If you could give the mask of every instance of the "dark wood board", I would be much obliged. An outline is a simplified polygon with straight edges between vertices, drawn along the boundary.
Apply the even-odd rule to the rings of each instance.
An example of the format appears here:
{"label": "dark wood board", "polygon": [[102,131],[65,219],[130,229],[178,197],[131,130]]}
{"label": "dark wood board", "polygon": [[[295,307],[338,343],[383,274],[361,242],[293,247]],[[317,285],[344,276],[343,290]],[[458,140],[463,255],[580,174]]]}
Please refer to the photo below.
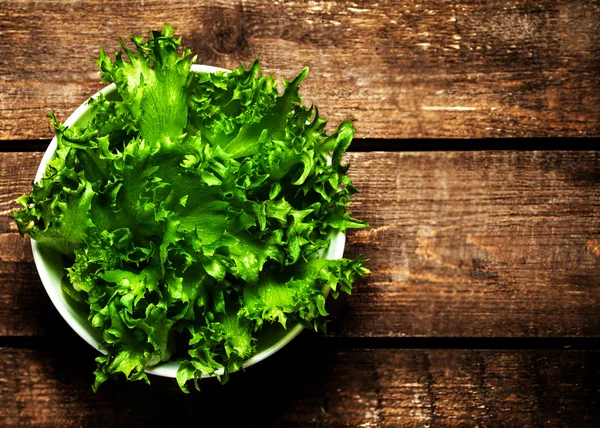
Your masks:
{"label": "dark wood board", "polygon": [[[350,175],[361,192],[355,196],[352,208],[355,215],[371,222],[371,229],[350,232],[345,255],[352,257],[362,253],[370,260],[371,274],[356,284],[354,293],[330,304],[333,319],[329,329],[331,336],[348,337],[598,337],[600,333],[600,286],[598,274],[600,267],[600,160],[597,152],[485,152],[387,153],[349,153],[346,158],[351,164]],[[41,286],[34,267],[28,241],[17,234],[10,219],[15,197],[27,191],[40,159],[41,153],[5,153],[0,168],[0,285],[0,335],[67,335],[69,330],[56,313]]]}
{"label": "dark wood board", "polygon": [[354,121],[360,138],[448,138],[582,136],[600,136],[600,2],[593,0],[552,1],[412,0],[373,3],[369,1],[346,2],[262,1],[227,2],[162,0],[134,2],[67,2],[3,1],[0,17],[0,51],[8,53],[0,57],[0,140],[46,139],[52,134],[44,114],[54,109],[61,120],[102,86],[94,60],[102,44],[112,53],[118,46],[117,38],[161,28],[165,21],[177,26],[184,40],[198,55],[197,62],[229,68],[260,58],[266,72],[290,78],[307,64],[312,70],[302,89],[307,103],[314,102],[333,124],[347,118]]}
{"label": "dark wood board", "polygon": [[54,347],[0,348],[0,426],[180,426],[184,417],[201,426],[332,426],[394,427],[399,426],[552,426],[595,427],[600,423],[600,358],[598,351],[523,350],[519,351],[355,349],[318,348],[313,341],[300,338],[279,353],[242,373],[233,374],[228,384],[221,386],[214,379],[201,381],[202,391],[185,395],[179,391],[174,379],[152,377],[150,386],[140,383],[127,383],[123,380],[109,381],[95,394],[91,391],[94,351],[85,343],[58,344]]}
{"label": "dark wood board", "polygon": [[350,155],[350,173],[361,192],[354,197],[353,212],[372,223],[370,229],[351,233],[348,238],[347,255],[364,254],[371,259],[372,274],[357,285],[357,294],[341,302],[339,327],[348,336],[376,330],[378,335],[403,336],[597,336],[600,332],[600,285],[597,279],[600,266],[600,155],[596,152],[456,152],[452,153],[355,153]]}

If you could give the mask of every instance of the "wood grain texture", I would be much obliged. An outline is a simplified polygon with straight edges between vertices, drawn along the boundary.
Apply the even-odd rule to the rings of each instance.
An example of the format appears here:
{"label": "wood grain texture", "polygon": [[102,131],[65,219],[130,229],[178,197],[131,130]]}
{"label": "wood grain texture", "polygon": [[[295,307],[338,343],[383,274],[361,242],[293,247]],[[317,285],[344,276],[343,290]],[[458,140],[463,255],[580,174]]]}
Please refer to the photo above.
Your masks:
{"label": "wood grain texture", "polygon": [[289,78],[307,64],[312,70],[302,89],[306,101],[317,103],[321,112],[335,124],[344,119],[354,119],[359,137],[375,138],[549,136],[596,136],[600,134],[600,4],[597,0],[488,2],[480,0],[403,0],[391,2],[301,1],[145,1],[139,2],[67,2],[3,1],[0,25],[0,139],[26,139],[47,138],[52,134],[44,114],[53,108],[61,119],[100,88],[99,74],[93,60],[102,44],[110,52],[118,48],[117,37],[146,33],[150,28],[159,29],[165,21],[179,27],[184,40],[198,55],[198,62],[230,68],[260,56],[265,71]]}
{"label": "wood grain texture", "polygon": [[[372,223],[370,229],[349,233],[345,255],[352,257],[362,253],[369,258],[370,275],[357,283],[353,294],[329,303],[333,320],[328,328],[333,337],[598,337],[600,333],[600,215],[600,154],[595,152],[522,152],[378,153],[350,153],[346,158],[351,164],[350,175],[361,192],[354,197],[353,214]],[[17,234],[10,218],[14,198],[27,190],[41,155],[37,153],[5,153],[0,168],[0,288],[0,335],[68,335],[70,331],[56,314],[37,277],[28,242]]]}
{"label": "wood grain texture", "polygon": [[357,293],[339,302],[335,309],[340,318],[335,326],[348,335],[358,335],[376,331],[376,335],[439,336],[597,336],[600,332],[600,284],[597,279],[600,266],[600,154],[593,152],[464,152],[460,153],[355,153],[350,155],[350,173],[361,192],[354,199],[353,212],[371,222],[371,229],[350,233],[346,255],[353,256],[362,253],[371,259],[372,274],[357,285]]}
{"label": "wood grain texture", "polygon": [[173,379],[151,377],[152,385],[127,383],[123,380],[107,382],[95,396],[91,391],[94,351],[83,343],[67,347],[22,349],[0,348],[0,424],[4,426],[24,425],[73,427],[80,426],[179,426],[179,418],[186,416],[202,426],[257,426],[342,427],[349,426],[378,427],[414,426],[553,426],[594,427],[599,423],[600,354],[596,351],[475,351],[453,350],[361,350],[319,349],[308,341],[300,338],[286,349],[243,373],[234,374],[228,384],[223,386],[212,380],[201,381],[202,391],[185,395],[180,392]]}

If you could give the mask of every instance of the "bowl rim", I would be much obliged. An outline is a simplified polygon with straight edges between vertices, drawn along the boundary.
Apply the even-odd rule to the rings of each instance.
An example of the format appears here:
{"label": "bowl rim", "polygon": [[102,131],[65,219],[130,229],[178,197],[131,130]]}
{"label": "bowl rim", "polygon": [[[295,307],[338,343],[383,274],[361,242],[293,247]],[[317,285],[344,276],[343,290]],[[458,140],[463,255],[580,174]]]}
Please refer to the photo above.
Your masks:
{"label": "bowl rim", "polygon": [[[35,265],[45,290],[56,309],[71,328],[92,347],[102,353],[107,353],[99,348],[98,343],[91,332],[93,329],[87,320],[83,323],[79,320],[80,316],[64,297],[61,286],[61,282],[64,275],[64,266],[61,267],[62,274],[61,278],[56,278],[56,273],[50,269],[44,253],[50,251],[31,238],[31,245]],[[283,348],[302,332],[304,328],[301,324],[297,324],[275,343],[252,356],[243,363],[242,369],[249,367],[271,356]],[[101,94],[108,95],[116,90],[116,85],[112,83],[97,92],[79,106],[67,119],[64,123],[65,126],[72,126],[85,114],[90,111],[89,101],[96,98]],[[340,231],[332,233],[330,246],[324,256],[325,259],[334,260],[343,257],[346,235]],[[146,369],[146,373],[163,377],[176,378],[179,361],[168,361]],[[54,135],[42,158],[35,177],[34,182],[39,182],[44,174],[47,165],[53,157],[57,148],[57,139]],[[231,72],[227,69],[199,64],[192,64],[190,71],[196,73],[200,72],[211,73],[220,71]],[[215,371],[215,375],[223,375],[223,369]],[[203,378],[215,376],[202,375]]]}

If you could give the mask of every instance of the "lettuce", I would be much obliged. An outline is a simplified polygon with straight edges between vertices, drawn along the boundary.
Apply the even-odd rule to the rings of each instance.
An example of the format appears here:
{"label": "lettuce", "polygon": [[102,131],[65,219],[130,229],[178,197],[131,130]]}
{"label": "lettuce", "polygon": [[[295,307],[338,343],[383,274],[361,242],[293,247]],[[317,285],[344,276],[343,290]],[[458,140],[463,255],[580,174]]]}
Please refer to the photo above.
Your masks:
{"label": "lettuce", "polygon": [[279,323],[284,326],[299,322],[324,330],[327,314],[323,290],[328,286],[335,298],[342,292],[350,293],[353,280],[367,272],[362,259],[323,260],[317,257],[329,244],[330,231],[366,227],[367,223],[351,218],[346,209],[355,190],[340,160],[355,134],[351,122],[344,122],[329,135],[315,107],[303,107],[298,87],[309,71],[305,68],[292,81],[283,81],[283,94],[272,76],[262,76],[258,61],[228,73],[193,73],[189,70],[195,58],[188,49],[183,49],[167,24],[162,32],[152,32],[146,40],[133,36],[134,51],[124,45],[113,61],[101,50],[98,61],[103,81],[116,84],[118,99],[101,96],[90,100],[94,115],[90,122],[66,128],[51,115],[58,143],[56,154],[32,192],[18,199],[23,208],[13,215],[20,232],[70,258],[64,292],[89,310],[89,323],[102,334],[100,346],[107,353],[97,358],[94,391],[108,378],[122,373],[127,379],[149,381],[144,369],[172,359],[180,361],[177,380],[185,392],[187,381],[224,370],[223,381],[256,351],[256,335],[265,324]]}

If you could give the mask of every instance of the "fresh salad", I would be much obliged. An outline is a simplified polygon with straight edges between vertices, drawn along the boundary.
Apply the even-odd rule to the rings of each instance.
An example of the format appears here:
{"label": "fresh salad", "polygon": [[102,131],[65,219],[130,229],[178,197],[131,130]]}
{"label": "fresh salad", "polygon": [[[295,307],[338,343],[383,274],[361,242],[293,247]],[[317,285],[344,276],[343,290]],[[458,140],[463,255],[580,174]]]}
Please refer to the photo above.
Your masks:
{"label": "fresh salad", "polygon": [[350,293],[353,281],[367,272],[363,258],[328,260],[318,257],[328,247],[330,232],[368,226],[365,222],[352,218],[347,211],[350,196],[356,192],[340,160],[355,134],[351,122],[343,122],[329,135],[316,107],[303,107],[298,87],[308,74],[306,67],[291,81],[284,80],[282,94],[274,77],[261,75],[259,61],[231,72],[193,73],[190,69],[196,58],[166,24],[163,31],[152,31],[147,38],[132,36],[133,50],[121,41],[121,50],[112,61],[102,48],[97,62],[104,82],[115,83],[119,97],[99,96],[89,100],[94,116],[88,123],[65,127],[50,113],[58,144],[55,156],[30,193],[17,199],[22,208],[13,215],[20,232],[70,259],[62,286],[67,298],[86,308],[89,322],[101,335],[100,347],[106,354],[97,358],[94,391],[110,377],[123,375],[130,380],[149,380],[144,370],[165,361],[178,360],[177,381],[184,392],[188,381],[220,371],[222,382],[256,352],[256,334],[267,324],[278,323],[285,327],[299,323],[324,331],[326,320],[325,289],[335,298],[342,292]]}

